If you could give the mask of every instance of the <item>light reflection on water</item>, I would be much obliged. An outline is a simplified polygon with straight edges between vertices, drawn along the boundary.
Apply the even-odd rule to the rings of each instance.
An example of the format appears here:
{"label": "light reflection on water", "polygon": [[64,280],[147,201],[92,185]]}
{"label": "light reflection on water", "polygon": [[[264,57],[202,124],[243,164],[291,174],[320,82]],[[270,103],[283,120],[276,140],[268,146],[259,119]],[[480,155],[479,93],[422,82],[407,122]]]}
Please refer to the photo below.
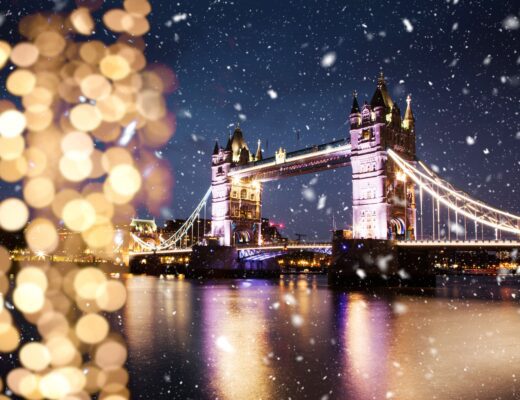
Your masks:
{"label": "light reflection on water", "polygon": [[301,276],[272,280],[235,280],[200,283],[192,281],[164,280],[148,277],[131,277],[126,281],[130,296],[122,317],[122,325],[129,343],[132,398],[159,399],[279,399],[283,398],[342,399],[449,399],[453,398],[508,399],[520,396],[518,381],[520,374],[520,309],[517,300],[520,293],[515,286],[498,287],[494,279],[480,278],[472,284],[451,282],[446,288],[426,291],[411,289],[398,293],[389,290],[363,293],[333,290],[327,287],[325,277]]}

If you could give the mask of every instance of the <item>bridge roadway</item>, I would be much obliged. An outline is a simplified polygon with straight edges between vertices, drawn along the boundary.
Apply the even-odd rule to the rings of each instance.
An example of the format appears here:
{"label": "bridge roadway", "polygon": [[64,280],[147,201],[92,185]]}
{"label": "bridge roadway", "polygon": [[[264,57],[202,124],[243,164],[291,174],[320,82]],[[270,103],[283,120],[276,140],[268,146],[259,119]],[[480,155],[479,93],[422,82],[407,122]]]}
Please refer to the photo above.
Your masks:
{"label": "bridge roadway", "polygon": [[[450,241],[444,240],[417,240],[415,241],[397,241],[393,242],[396,246],[404,248],[455,248],[463,250],[469,250],[479,248],[490,250],[496,250],[520,248],[520,240],[472,240],[468,241],[460,240],[454,240]],[[293,250],[313,250],[324,253],[330,254],[332,247],[332,243],[318,242],[306,242],[304,243],[274,244],[262,245],[241,245],[236,247],[239,253],[243,252],[242,254],[257,252],[273,252]],[[134,256],[151,255],[163,255],[186,254],[192,252],[192,248],[176,248],[172,249],[154,251],[132,252],[129,253],[130,257]]]}

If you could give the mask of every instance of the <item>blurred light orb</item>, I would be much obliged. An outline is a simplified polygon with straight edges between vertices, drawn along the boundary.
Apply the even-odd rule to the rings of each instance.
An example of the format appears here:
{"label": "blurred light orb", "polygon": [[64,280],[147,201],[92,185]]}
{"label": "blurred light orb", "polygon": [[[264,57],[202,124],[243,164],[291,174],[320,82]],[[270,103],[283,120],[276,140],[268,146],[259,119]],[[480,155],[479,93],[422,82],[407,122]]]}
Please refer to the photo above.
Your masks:
{"label": "blurred light orb", "polygon": [[125,164],[121,164],[114,167],[109,173],[108,182],[112,190],[118,194],[124,196],[132,196],[139,191],[142,181],[139,171],[131,165]]}
{"label": "blurred light orb", "polygon": [[32,66],[38,59],[39,55],[39,51],[37,47],[33,44],[28,42],[22,42],[13,47],[10,56],[12,63],[18,66],[23,68]]}
{"label": "blurred light orb", "polygon": [[25,115],[19,111],[15,110],[7,110],[0,114],[0,135],[7,138],[12,138],[21,135],[25,129],[27,123]]}
{"label": "blurred light orb", "polygon": [[123,79],[127,77],[131,73],[131,69],[126,59],[121,56],[117,55],[106,55],[101,61],[99,66],[101,71],[103,75],[110,79],[115,81]]}
{"label": "blurred light orb", "polygon": [[66,226],[73,231],[80,232],[86,231],[88,229],[96,223],[96,213],[94,207],[86,200],[80,198],[69,201],[64,207],[62,217]]}
{"label": "blurred light orb", "polygon": [[88,267],[79,271],[76,275],[74,279],[74,288],[77,295],[84,299],[89,300],[95,300],[99,287],[107,281],[105,274],[100,270],[96,268],[92,267]]}
{"label": "blurred light orb", "polygon": [[76,106],[71,110],[70,115],[70,120],[72,124],[77,130],[82,131],[91,131],[97,128],[100,124],[102,120],[101,115],[98,109],[94,106],[90,104],[84,103]]}
{"label": "blurred light orb", "polygon": [[49,351],[46,346],[40,343],[36,342],[31,342],[24,345],[21,349],[19,355],[20,361],[23,366],[28,369],[33,371],[38,372],[45,370],[49,365],[51,361],[51,356]]}
{"label": "blurred light orb", "polygon": [[108,323],[105,318],[98,314],[91,313],[81,317],[77,323],[75,330],[77,337],[83,342],[89,344],[95,344],[99,343],[104,340],[107,336],[109,331],[109,327]]}
{"label": "blurred light orb", "polygon": [[88,8],[84,7],[80,7],[71,13],[70,18],[72,24],[75,30],[79,33],[83,35],[89,35],[93,32],[95,25],[94,21],[92,17]]}
{"label": "blurred light orb", "polygon": [[22,96],[27,95],[31,93],[35,87],[36,83],[36,78],[34,74],[30,71],[25,69],[17,69],[8,76],[6,83],[7,90],[12,94],[16,96]]}
{"label": "blurred light orb", "polygon": [[24,202],[19,199],[15,198],[9,198],[0,203],[0,226],[3,230],[10,231],[17,231],[23,228],[26,224],[28,220],[29,216],[29,211],[27,206]]}
{"label": "blurred light orb", "polygon": [[37,285],[33,283],[22,283],[16,287],[13,293],[13,299],[14,303],[18,309],[25,313],[31,314],[35,313],[41,310],[44,304],[45,300],[44,291]]}
{"label": "blurred light orb", "polygon": [[104,311],[113,312],[119,310],[125,303],[127,298],[127,294],[125,286],[121,282],[113,280],[110,280],[100,285],[97,291],[96,296],[96,302],[99,307]]}

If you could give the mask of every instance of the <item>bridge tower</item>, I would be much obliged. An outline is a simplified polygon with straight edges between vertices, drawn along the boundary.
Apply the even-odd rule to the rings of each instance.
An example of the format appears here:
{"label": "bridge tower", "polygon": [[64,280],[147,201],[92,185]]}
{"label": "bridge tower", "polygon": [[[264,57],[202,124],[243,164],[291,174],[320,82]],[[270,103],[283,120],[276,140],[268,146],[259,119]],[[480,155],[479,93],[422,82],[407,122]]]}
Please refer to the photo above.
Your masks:
{"label": "bridge tower", "polygon": [[231,168],[247,164],[251,161],[261,161],[262,154],[259,140],[256,155],[251,154],[243,136],[242,130],[237,126],[228,141],[226,148],[221,148],[216,142],[212,157],[212,235],[218,238],[221,245],[228,246],[261,240],[261,184],[252,179],[232,179],[229,174]]}
{"label": "bridge tower", "polygon": [[388,93],[384,77],[381,72],[373,97],[360,108],[355,92],[350,117],[350,136],[352,148],[351,156],[353,195],[353,238],[394,239],[414,239],[416,230],[415,190],[413,182],[407,181],[405,176],[387,155],[387,149],[393,149],[402,157],[412,162],[415,160],[415,122],[412,111],[410,95],[407,100],[407,107],[403,120],[399,109]]}

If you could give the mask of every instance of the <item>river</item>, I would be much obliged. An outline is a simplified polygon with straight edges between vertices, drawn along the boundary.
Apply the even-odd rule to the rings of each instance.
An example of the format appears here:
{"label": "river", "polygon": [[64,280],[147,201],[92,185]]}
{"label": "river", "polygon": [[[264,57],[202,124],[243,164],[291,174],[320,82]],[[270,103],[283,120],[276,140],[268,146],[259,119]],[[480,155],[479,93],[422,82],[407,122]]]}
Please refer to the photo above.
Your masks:
{"label": "river", "polygon": [[187,280],[135,276],[127,278],[128,300],[118,324],[128,340],[132,399],[319,399],[520,399],[520,294],[518,282],[497,282],[496,277],[453,278],[436,289],[384,289],[367,292],[330,289],[325,276],[284,276],[278,280],[237,280],[200,282]]}

